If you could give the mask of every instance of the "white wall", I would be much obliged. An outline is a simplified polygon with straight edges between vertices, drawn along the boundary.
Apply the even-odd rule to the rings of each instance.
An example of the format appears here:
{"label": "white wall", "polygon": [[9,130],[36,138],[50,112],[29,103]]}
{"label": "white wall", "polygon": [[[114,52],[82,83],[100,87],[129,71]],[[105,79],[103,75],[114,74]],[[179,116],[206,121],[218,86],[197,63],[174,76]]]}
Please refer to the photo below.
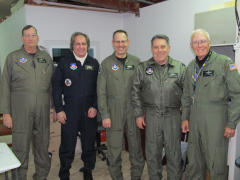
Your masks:
{"label": "white wall", "polygon": [[131,42],[134,42],[134,45],[130,44],[130,50],[135,54],[141,58],[141,60],[146,60],[152,56],[150,49],[151,46],[150,41],[153,35],[161,33],[168,35],[170,39],[171,48],[170,55],[174,58],[184,62],[186,65],[194,58],[194,54],[192,52],[190,48],[190,37],[194,27],[194,14],[199,12],[208,11],[211,6],[231,1],[229,0],[169,0],[157,4],[140,9],[140,17],[136,17],[132,15],[128,14],[124,15],[124,26],[128,31],[130,38]]}
{"label": "white wall", "polygon": [[91,11],[61,8],[36,6],[26,5],[0,25],[0,32],[1,36],[0,47],[0,61],[2,67],[6,56],[9,52],[18,48],[21,44],[20,39],[21,28],[27,24],[32,24],[38,29],[38,33],[40,36],[40,40],[39,44],[49,48],[56,44],[56,43],[68,45],[71,34],[76,31],[81,31],[87,33],[94,45],[98,47],[97,52],[97,58],[100,62],[107,56],[113,52],[111,43],[113,31],[120,28],[126,29],[129,34],[130,43],[129,52],[134,54],[139,57],[142,61],[147,59],[152,56],[150,49],[150,41],[153,35],[160,33],[166,33],[170,38],[170,43],[172,47],[170,53],[172,57],[180,60],[187,64],[194,56],[190,48],[189,43],[190,36],[194,26],[194,14],[197,13],[208,10],[210,6],[230,1],[228,0],[183,0],[179,1],[173,0],[169,0],[151,6],[140,9],[140,18],[132,14],[122,14]]}
{"label": "white wall", "polygon": [[80,31],[89,35],[90,41],[94,41],[94,44],[98,44],[99,47],[97,57],[99,61],[102,61],[106,56],[110,55],[113,51],[111,42],[112,38],[112,34],[115,30],[123,27],[123,18],[122,14],[91,11],[61,8],[49,7],[44,7],[25,5],[26,11],[26,20],[27,24],[32,24],[38,29],[38,33],[40,37],[39,45],[49,46],[53,43],[62,43],[70,40],[71,34],[76,31]]}
{"label": "white wall", "polygon": [[19,10],[6,20],[0,24],[0,64],[1,68],[3,68],[6,57],[9,53],[15,50],[20,48],[22,43],[21,42],[21,31],[22,27],[26,24],[25,12],[25,8],[22,8]]}

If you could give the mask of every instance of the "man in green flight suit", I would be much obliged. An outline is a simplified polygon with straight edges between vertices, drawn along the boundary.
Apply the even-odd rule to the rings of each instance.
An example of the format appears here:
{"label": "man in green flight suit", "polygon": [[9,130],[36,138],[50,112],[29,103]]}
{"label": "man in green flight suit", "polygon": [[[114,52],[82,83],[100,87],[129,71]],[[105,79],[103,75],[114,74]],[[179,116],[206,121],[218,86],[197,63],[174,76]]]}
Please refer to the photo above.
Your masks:
{"label": "man in green flight suit", "polygon": [[123,178],[121,167],[121,154],[123,143],[124,132],[125,132],[128,140],[129,154],[129,158],[131,162],[131,180],[140,180],[145,163],[141,147],[141,142],[139,129],[137,128],[132,111],[130,99],[132,80],[135,70],[140,61],[138,58],[127,53],[129,42],[127,32],[123,30],[118,30],[113,33],[112,45],[115,51],[102,62],[99,75],[98,76],[97,88],[98,100],[98,106],[103,122],[102,120],[103,127],[107,129],[107,140],[108,150],[109,170],[113,180],[122,180]]}
{"label": "man in green flight suit", "polygon": [[169,44],[169,39],[166,35],[158,34],[153,37],[151,41],[151,48],[153,57],[139,65],[133,80],[132,95],[132,100],[137,126],[142,130],[146,125],[146,155],[149,178],[151,180],[160,180],[162,177],[162,150],[164,145],[167,159],[167,180],[180,180],[182,175],[181,170],[181,117],[180,112],[182,91],[185,69],[186,69],[184,64],[175,60],[168,55],[171,47]]}
{"label": "man in green flight suit", "polygon": [[4,68],[1,81],[1,91],[0,112],[3,113],[3,122],[5,126],[12,129],[12,149],[14,153],[20,161],[21,165],[18,170],[19,180],[26,180],[27,178],[28,161],[30,145],[32,140],[35,167],[36,171],[33,176],[33,180],[45,180],[47,177],[50,170],[51,164],[48,152],[50,130],[50,91],[51,79],[53,71],[53,63],[51,58],[48,53],[39,49],[37,45],[39,38],[36,28],[30,25],[26,25],[22,30],[22,35],[21,39],[24,45],[20,49],[10,53],[7,57]]}
{"label": "man in green flight suit", "polygon": [[240,117],[240,76],[237,69],[237,66],[227,57],[210,50],[211,41],[208,33],[202,29],[198,29],[193,32],[191,38],[191,46],[196,56],[196,57],[188,66],[185,77],[182,101],[183,114],[182,115],[182,131],[185,133],[190,130],[188,142],[188,156],[189,164],[187,168],[187,180],[204,180],[206,175],[206,169],[210,170],[210,180],[227,180],[227,160],[228,138],[235,136],[235,129]]}

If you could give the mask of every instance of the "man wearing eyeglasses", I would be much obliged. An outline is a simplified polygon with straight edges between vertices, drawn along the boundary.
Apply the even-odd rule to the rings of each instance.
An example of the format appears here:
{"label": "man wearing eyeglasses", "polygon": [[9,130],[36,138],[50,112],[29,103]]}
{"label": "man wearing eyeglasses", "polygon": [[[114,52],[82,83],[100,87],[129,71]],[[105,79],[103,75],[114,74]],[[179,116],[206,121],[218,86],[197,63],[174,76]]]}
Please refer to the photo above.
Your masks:
{"label": "man wearing eyeglasses", "polygon": [[115,51],[102,62],[98,79],[97,87],[98,97],[98,107],[101,114],[103,127],[107,129],[108,158],[109,162],[109,170],[113,180],[122,180],[123,178],[121,167],[121,156],[124,133],[125,132],[127,137],[129,150],[129,158],[131,162],[131,180],[140,180],[145,163],[141,147],[141,142],[139,129],[137,128],[133,114],[130,97],[133,76],[137,66],[139,63],[139,59],[131,54],[127,53],[129,42],[127,32],[123,30],[118,30],[113,33],[112,45]]}
{"label": "man wearing eyeglasses", "polygon": [[210,45],[211,43],[209,35],[205,30],[199,29],[193,31],[191,38],[191,46],[196,56],[196,57],[188,66],[185,77],[184,84],[182,102],[183,113],[182,114],[182,131],[185,133],[190,130],[188,142],[188,156],[189,164],[187,168],[187,180],[204,180],[206,175],[206,169],[210,170],[210,180],[223,180],[227,179],[227,158],[228,138],[235,136],[235,129],[240,117],[240,76],[237,69],[237,66],[227,57],[210,50]]}
{"label": "man wearing eyeglasses", "polygon": [[31,141],[32,141],[35,166],[36,171],[33,176],[33,180],[44,180],[48,175],[51,166],[48,152],[50,120],[50,91],[51,79],[53,71],[53,63],[51,58],[48,53],[39,49],[37,45],[39,38],[36,28],[30,25],[26,25],[22,30],[22,35],[21,39],[24,45],[20,49],[9,54],[7,57],[4,68],[1,81],[1,94],[0,109],[3,114],[3,122],[5,126],[12,129],[12,149],[14,153],[20,161],[21,165],[18,171],[19,180],[26,180],[27,178],[28,161],[30,145]]}

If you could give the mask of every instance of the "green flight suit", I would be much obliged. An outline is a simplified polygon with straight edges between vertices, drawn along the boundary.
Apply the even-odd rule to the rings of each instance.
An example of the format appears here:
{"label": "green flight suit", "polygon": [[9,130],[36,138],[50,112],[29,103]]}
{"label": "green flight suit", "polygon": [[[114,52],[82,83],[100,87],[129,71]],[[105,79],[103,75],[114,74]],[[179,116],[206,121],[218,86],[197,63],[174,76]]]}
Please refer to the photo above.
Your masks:
{"label": "green flight suit", "polygon": [[212,53],[207,64],[203,69],[197,81],[194,96],[193,95],[194,80],[193,76],[195,73],[195,67],[197,68],[197,72],[199,72],[199,67],[196,62],[196,60],[191,61],[187,69],[185,77],[183,94],[182,99],[182,107],[183,109],[182,120],[189,120],[190,128],[190,132],[188,142],[188,156],[189,164],[187,168],[187,180],[204,180],[206,175],[206,169],[208,169],[210,173],[210,180],[227,180],[227,161],[228,139],[224,135],[225,127],[233,128],[235,129],[240,117],[240,76],[236,67],[230,59],[225,56],[212,51]]}
{"label": "green flight suit", "polygon": [[22,48],[9,54],[7,57],[4,68],[1,81],[1,93],[0,112],[3,113],[10,113],[13,125],[12,132],[12,149],[14,153],[20,161],[21,165],[18,171],[19,180],[26,180],[27,178],[28,159],[31,140],[32,140],[36,173],[33,175],[33,179],[38,180],[44,180],[48,175],[51,165],[50,159],[48,154],[50,119],[50,91],[51,79],[53,71],[53,63],[51,57],[44,51],[37,49],[37,52],[33,55],[26,52],[23,47]]}
{"label": "green flight suit", "polygon": [[132,101],[136,118],[145,115],[146,131],[146,147],[145,145],[149,179],[152,180],[160,180],[162,177],[162,150],[164,145],[167,159],[167,176],[168,180],[180,180],[182,175],[181,170],[181,119],[180,112],[182,91],[184,75],[186,68],[184,64],[169,57],[168,61],[165,65],[161,66],[152,58],[142,63],[138,66],[137,71],[133,80],[132,97]]}
{"label": "green flight suit", "polygon": [[145,162],[143,157],[143,153],[141,147],[140,131],[136,125],[132,110],[130,99],[131,88],[132,82],[132,78],[139,62],[138,58],[127,53],[127,58],[125,64],[124,64],[117,59],[114,54],[112,54],[104,60],[101,64],[100,72],[98,76],[97,88],[98,98],[98,107],[101,114],[102,119],[111,118],[111,128],[107,129],[108,158],[109,162],[109,170],[113,180],[122,180],[123,178],[121,170],[121,153],[123,144],[123,140],[124,132],[125,130],[127,137],[128,141],[129,153],[129,157],[131,164],[131,175],[132,179],[137,179],[141,177]]}

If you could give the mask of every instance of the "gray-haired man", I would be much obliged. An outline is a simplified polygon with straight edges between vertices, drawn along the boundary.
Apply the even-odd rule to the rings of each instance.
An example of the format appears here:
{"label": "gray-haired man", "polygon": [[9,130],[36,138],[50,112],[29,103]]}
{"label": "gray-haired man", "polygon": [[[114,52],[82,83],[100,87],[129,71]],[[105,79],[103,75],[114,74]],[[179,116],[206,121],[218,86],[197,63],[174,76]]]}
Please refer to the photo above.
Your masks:
{"label": "gray-haired man", "polygon": [[164,146],[166,152],[167,162],[167,168],[168,180],[181,180],[181,148],[180,144],[181,130],[181,117],[180,115],[181,99],[185,69],[185,64],[175,60],[169,56],[170,47],[169,42],[169,38],[165,35],[155,35],[151,41],[151,48],[153,57],[146,61],[139,64],[138,68],[133,80],[132,95],[132,99],[137,126],[141,129],[146,128],[146,155],[149,177],[150,180],[160,180],[162,177],[162,150]]}

